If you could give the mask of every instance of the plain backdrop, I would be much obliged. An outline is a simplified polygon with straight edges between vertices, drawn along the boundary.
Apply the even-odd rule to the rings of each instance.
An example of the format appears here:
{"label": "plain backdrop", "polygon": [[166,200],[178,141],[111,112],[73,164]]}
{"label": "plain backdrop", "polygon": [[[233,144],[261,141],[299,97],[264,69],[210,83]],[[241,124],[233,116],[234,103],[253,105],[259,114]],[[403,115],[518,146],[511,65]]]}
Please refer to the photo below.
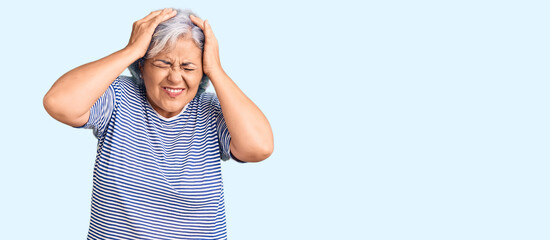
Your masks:
{"label": "plain backdrop", "polygon": [[550,4],[546,1],[490,1],[486,0],[436,1],[297,1],[100,1],[83,2],[65,1],[5,1],[0,4],[0,46],[1,106],[0,239],[85,239],[89,224],[92,177],[97,141],[90,130],[74,129],[51,118],[43,108],[42,98],[54,82],[64,73],[82,64],[99,59],[126,46],[133,22],[153,11],[164,7],[189,8],[202,18],[209,20],[220,45],[221,62],[226,72],[268,118],[274,132],[275,150],[271,157],[261,163],[241,164],[232,161],[222,163],[229,239],[245,240],[252,239],[550,239],[549,150],[549,90],[550,38],[548,29]]}

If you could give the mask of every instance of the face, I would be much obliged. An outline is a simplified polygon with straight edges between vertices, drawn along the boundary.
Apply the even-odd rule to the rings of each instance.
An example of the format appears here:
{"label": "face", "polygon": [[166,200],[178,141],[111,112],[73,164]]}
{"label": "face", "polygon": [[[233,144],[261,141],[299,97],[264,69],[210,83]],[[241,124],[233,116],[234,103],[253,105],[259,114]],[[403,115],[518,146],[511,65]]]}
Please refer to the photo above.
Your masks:
{"label": "face", "polygon": [[190,38],[180,38],[172,49],[165,50],[156,56],[145,60],[144,64],[140,68],[145,85],[147,98],[152,107],[161,115],[168,118],[176,115],[180,113],[185,105],[191,101],[195,96],[198,90],[199,85],[203,75],[202,66],[202,50],[195,45],[194,41]]}

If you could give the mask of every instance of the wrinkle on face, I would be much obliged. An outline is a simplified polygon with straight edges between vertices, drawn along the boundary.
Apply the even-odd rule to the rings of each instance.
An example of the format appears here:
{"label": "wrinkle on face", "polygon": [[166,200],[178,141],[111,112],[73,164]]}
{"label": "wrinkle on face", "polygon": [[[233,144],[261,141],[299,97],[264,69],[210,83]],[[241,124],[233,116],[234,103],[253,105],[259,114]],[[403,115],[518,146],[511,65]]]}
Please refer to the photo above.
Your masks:
{"label": "wrinkle on face", "polygon": [[[145,60],[144,64],[141,68],[147,94],[147,98],[152,107],[161,115],[168,118],[178,114],[195,96],[198,90],[199,85],[203,75],[202,64],[202,51],[191,38],[179,38],[172,48],[166,50],[151,58]],[[181,94],[175,97],[171,97],[165,92],[164,87],[175,88],[185,88]]]}

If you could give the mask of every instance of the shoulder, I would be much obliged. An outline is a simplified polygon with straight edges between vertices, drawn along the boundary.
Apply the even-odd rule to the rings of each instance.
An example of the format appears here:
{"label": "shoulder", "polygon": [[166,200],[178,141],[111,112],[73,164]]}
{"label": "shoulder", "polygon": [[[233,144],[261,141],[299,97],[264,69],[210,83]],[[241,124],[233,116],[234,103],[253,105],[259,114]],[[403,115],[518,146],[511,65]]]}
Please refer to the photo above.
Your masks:
{"label": "shoulder", "polygon": [[196,101],[196,105],[198,110],[198,114],[204,116],[208,116],[211,118],[216,118],[221,112],[221,108],[217,97],[215,93],[211,92],[204,92],[200,94],[201,95],[195,97],[194,101]]}
{"label": "shoulder", "polygon": [[206,91],[202,93],[198,96],[197,96],[200,100],[201,101],[210,101],[214,98],[217,98],[216,94],[212,92],[206,92]]}
{"label": "shoulder", "polygon": [[118,85],[118,87],[122,90],[130,90],[134,91],[138,90],[142,88],[133,78],[134,77],[121,75],[115,79],[114,84]]}
{"label": "shoulder", "polygon": [[203,107],[214,107],[217,105],[219,105],[219,101],[215,93],[211,92],[204,92],[197,96],[195,97],[198,99],[196,99],[200,106]]}
{"label": "shoulder", "polygon": [[113,82],[110,87],[113,89],[117,98],[138,100],[141,96],[145,94],[145,90],[144,86],[140,86],[133,78],[134,77],[129,76],[119,75]]}

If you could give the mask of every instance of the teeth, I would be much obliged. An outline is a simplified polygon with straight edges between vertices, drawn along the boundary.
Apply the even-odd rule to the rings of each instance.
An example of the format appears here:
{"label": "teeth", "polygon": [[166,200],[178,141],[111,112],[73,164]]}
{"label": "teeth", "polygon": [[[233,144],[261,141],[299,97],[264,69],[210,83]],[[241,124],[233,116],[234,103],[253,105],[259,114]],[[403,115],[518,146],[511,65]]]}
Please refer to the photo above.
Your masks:
{"label": "teeth", "polygon": [[178,89],[164,88],[165,89],[170,92],[174,93],[178,93],[182,91],[184,89]]}

